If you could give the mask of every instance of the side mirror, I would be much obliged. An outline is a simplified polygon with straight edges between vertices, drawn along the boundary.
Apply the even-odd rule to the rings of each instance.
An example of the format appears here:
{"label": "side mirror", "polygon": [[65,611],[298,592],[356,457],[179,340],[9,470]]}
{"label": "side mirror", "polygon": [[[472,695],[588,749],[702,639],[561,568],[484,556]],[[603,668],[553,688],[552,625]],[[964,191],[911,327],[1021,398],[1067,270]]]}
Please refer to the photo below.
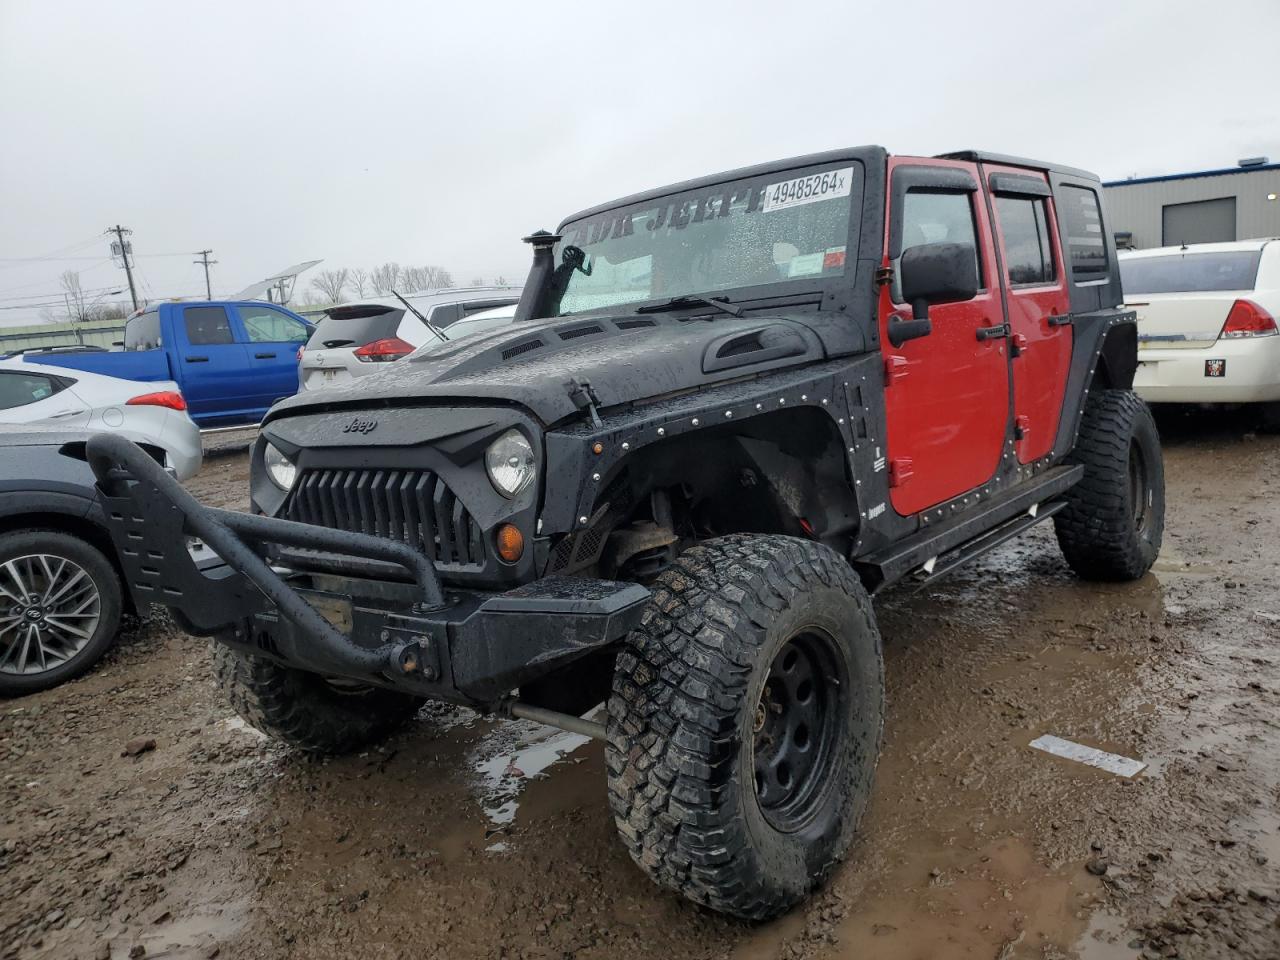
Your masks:
{"label": "side mirror", "polygon": [[903,299],[912,306],[912,321],[895,321],[889,325],[889,340],[897,348],[909,340],[928,335],[932,330],[928,312],[931,305],[971,300],[978,292],[978,282],[975,251],[971,244],[940,242],[915,246],[904,251],[899,262],[899,271]]}

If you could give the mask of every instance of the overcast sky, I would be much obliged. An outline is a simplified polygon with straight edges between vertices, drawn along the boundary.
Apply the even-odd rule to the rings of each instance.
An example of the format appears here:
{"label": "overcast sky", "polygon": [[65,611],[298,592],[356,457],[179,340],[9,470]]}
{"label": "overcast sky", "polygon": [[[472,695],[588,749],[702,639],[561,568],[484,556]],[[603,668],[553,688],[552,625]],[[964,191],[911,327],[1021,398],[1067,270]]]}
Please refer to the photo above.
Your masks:
{"label": "overcast sky", "polygon": [[213,293],[227,295],[296,261],[323,258],[325,267],[370,266],[386,260],[445,265],[462,284],[475,276],[523,278],[529,257],[519,237],[582,207],[671,181],[811,151],[870,142],[907,155],[974,147],[1039,157],[1094,170],[1107,179],[1227,166],[1248,155],[1280,156],[1280,108],[1274,75],[1280,4],[1274,0],[1072,3],[891,3],[527,2],[406,3],[139,2],[0,0],[0,324],[38,321],[38,308],[6,309],[58,298],[60,271],[79,269],[86,289],[123,287],[123,272],[109,264],[105,226],[131,226],[143,292],[156,297],[196,294],[204,284],[190,251],[214,249]]}

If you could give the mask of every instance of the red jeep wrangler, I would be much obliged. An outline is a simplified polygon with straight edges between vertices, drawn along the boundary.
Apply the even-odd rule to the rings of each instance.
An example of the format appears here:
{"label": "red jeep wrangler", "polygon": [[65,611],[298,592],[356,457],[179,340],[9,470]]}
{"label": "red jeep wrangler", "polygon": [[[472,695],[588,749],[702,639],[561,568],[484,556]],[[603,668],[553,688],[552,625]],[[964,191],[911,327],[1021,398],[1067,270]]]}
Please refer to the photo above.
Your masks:
{"label": "red jeep wrangler", "polygon": [[[419,352],[343,390],[309,392],[273,407],[252,453],[252,516],[202,507],[142,453],[117,437],[93,437],[88,449],[134,595],[168,605],[192,632],[214,635],[218,673],[234,707],[260,729],[312,751],[356,750],[392,731],[430,697],[585,732],[606,740],[609,798],[620,834],[638,865],[657,881],[715,909],[754,919],[778,914],[804,897],[846,852],[869,797],[883,726],[883,667],[870,594],[906,576],[928,581],[1052,516],[1066,561],[1083,577],[1117,580],[1143,576],[1160,548],[1164,508],[1161,451],[1149,411],[1130,389],[1136,366],[1135,315],[1126,311],[1097,178],[1062,166],[972,152],[916,159],[865,146],[752,167],[636,195],[567,217],[556,234],[538,232],[516,323]],[[604,699],[605,723],[581,716]],[[190,553],[191,534],[217,556]]]}

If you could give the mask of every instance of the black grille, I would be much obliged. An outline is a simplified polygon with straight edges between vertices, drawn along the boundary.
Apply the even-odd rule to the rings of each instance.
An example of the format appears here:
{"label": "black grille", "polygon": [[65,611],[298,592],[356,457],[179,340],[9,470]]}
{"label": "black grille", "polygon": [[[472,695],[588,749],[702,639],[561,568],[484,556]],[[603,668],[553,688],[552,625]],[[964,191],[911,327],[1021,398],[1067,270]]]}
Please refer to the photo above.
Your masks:
{"label": "black grille", "polygon": [[482,565],[486,559],[481,528],[451,490],[433,472],[416,470],[321,469],[304,471],[296,483],[285,506],[284,516],[291,520],[377,536],[403,542],[420,549],[436,563],[456,565]]}

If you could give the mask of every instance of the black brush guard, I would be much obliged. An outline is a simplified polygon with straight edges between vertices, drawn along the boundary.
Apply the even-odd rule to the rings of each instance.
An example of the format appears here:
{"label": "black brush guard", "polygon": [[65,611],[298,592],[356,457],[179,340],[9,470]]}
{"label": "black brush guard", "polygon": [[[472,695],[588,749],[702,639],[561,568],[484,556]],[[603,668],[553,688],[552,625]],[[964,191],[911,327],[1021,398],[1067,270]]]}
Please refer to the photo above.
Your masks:
{"label": "black brush guard", "polygon": [[[638,624],[650,592],[636,584],[553,576],[504,593],[445,591],[430,558],[405,544],[358,533],[208,507],[200,503],[144,451],[119,435],[102,434],[91,437],[85,448],[123,571],[138,599],[169,607],[184,629],[302,669],[401,689],[489,709],[515,688],[621,639]],[[367,581],[351,580],[353,590],[342,593],[302,586],[293,571],[273,567],[268,559],[275,545],[393,563],[411,573],[414,585],[393,584],[380,591]],[[210,549],[202,559],[188,546],[193,537]]]}

